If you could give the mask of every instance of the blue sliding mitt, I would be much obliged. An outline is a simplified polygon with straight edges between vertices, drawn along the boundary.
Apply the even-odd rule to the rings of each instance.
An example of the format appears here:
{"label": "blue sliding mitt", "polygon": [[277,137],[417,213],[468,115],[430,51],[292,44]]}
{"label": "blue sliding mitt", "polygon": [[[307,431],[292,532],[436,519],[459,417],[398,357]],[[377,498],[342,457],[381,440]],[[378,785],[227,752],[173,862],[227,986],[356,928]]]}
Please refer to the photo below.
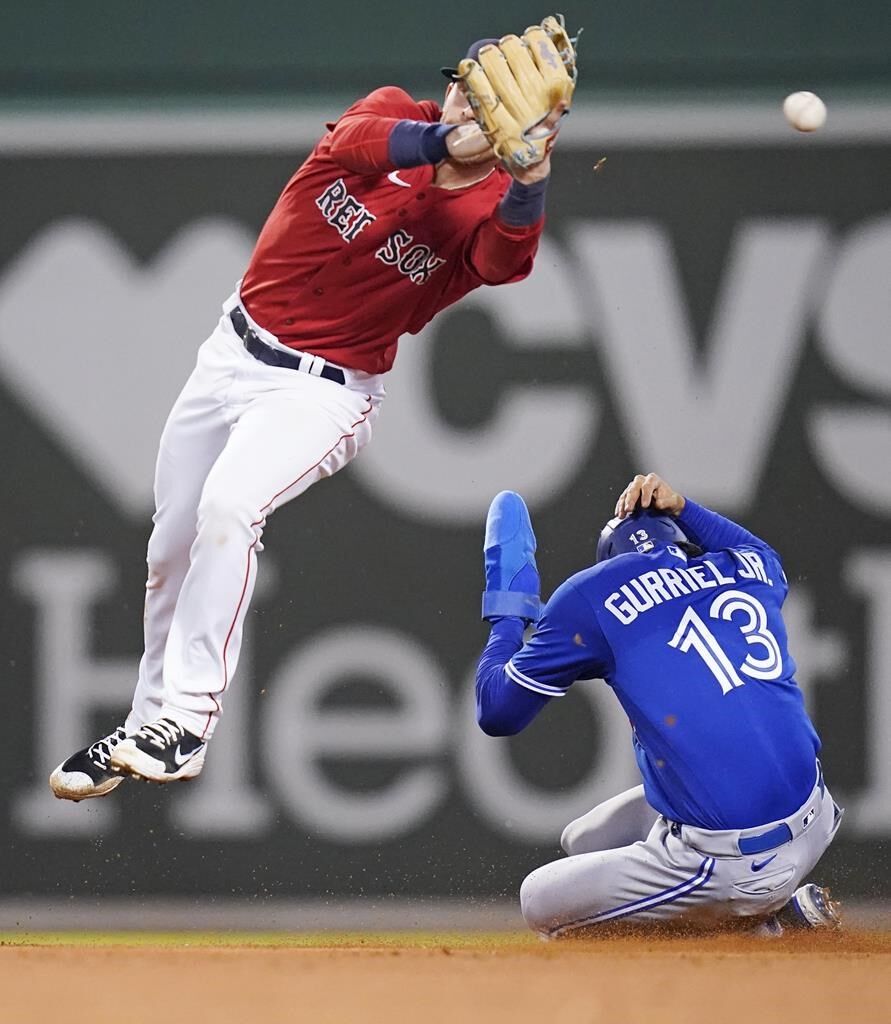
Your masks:
{"label": "blue sliding mitt", "polygon": [[488,511],[484,544],[485,588],[482,600],[482,618],[489,620],[506,616],[520,617],[528,623],[537,621],[540,614],[540,579],[535,560],[536,541],[527,507],[521,496],[513,491],[502,491],[493,500]]}

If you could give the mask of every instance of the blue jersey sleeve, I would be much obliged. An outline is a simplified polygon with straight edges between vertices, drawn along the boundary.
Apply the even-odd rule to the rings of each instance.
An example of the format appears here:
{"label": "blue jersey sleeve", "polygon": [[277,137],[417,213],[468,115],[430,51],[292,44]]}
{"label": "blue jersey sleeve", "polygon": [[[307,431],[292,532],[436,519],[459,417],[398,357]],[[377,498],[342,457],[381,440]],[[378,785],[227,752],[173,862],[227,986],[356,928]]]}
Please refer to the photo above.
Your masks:
{"label": "blue jersey sleeve", "polygon": [[548,602],[529,642],[522,647],[522,622],[518,619],[503,619],[496,622],[478,667],[476,685],[478,723],[486,732],[496,735],[512,734],[526,727],[550,699],[562,696],[576,679],[604,677],[612,663],[611,652],[590,605],[570,580],[561,585]]}
{"label": "blue jersey sleeve", "polygon": [[685,499],[685,506],[678,518],[679,523],[690,538],[707,551],[714,551],[741,546],[769,547],[765,542],[737,523],[689,499]]}
{"label": "blue jersey sleeve", "polygon": [[783,591],[784,598],[788,590],[788,585],[781,561],[776,551],[763,540],[735,522],[689,499],[685,499],[685,506],[677,520],[689,537],[707,551],[754,548],[767,561],[767,572],[776,573]]}
{"label": "blue jersey sleeve", "polygon": [[548,702],[548,698],[535,692],[517,687],[505,673],[505,665],[523,645],[524,622],[520,618],[504,617],[494,621],[488,642],[479,661],[476,674],[476,709],[477,721],[483,731],[492,736],[514,735],[524,729]]}

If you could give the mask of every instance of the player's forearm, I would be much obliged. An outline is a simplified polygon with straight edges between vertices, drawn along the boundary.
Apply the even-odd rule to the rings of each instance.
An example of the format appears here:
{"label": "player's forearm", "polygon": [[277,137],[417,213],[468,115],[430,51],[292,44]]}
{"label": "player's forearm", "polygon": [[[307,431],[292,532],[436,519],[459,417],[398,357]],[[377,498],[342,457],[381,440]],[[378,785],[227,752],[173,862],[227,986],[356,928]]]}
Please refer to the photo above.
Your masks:
{"label": "player's forearm", "polygon": [[334,128],[331,138],[330,155],[338,163],[346,169],[356,173],[365,174],[394,170],[396,165],[390,161],[389,142],[392,130],[400,122],[398,118],[363,113],[344,116]]}
{"label": "player's forearm", "polygon": [[496,284],[530,273],[543,228],[543,192],[527,194],[537,186],[522,186],[518,183],[514,182],[491,217],[481,224],[470,243],[469,261],[473,270],[481,279],[490,284]]}
{"label": "player's forearm", "polygon": [[547,703],[549,698],[518,686],[507,677],[503,667],[523,645],[524,620],[510,616],[496,620],[493,624],[489,640],[479,661],[476,676],[476,689],[477,721],[483,731],[492,736],[514,735],[525,728]]}
{"label": "player's forearm", "polygon": [[333,159],[346,169],[358,173],[376,173],[426,164],[436,164],[448,156],[446,137],[456,126],[406,119],[363,114],[344,117],[336,126],[332,134],[330,153]]}
{"label": "player's forearm", "polygon": [[396,167],[408,168],[425,164],[437,164],[449,156],[447,137],[457,126],[450,124],[430,123],[407,119],[398,122],[392,129],[389,136],[388,147],[389,158]]}
{"label": "player's forearm", "polygon": [[546,194],[549,178],[545,177],[541,180],[527,185],[514,179],[499,205],[497,215],[503,223],[515,227],[529,227],[538,223],[544,216]]}
{"label": "player's forearm", "polygon": [[678,521],[690,537],[706,550],[718,550],[746,544],[767,545],[762,540],[743,527],[729,519],[691,500],[686,497],[684,507],[678,517]]}

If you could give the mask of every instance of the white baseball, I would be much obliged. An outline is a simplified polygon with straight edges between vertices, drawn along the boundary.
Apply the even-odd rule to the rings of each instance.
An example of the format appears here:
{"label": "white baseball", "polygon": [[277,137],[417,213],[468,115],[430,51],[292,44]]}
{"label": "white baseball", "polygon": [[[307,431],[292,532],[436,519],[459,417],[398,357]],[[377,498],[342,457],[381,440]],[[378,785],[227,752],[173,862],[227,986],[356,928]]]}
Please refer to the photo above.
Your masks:
{"label": "white baseball", "polygon": [[803,132],[811,132],[820,128],[826,122],[827,109],[825,104],[820,97],[810,91],[798,91],[787,96],[783,104],[783,112],[788,122],[797,130]]}

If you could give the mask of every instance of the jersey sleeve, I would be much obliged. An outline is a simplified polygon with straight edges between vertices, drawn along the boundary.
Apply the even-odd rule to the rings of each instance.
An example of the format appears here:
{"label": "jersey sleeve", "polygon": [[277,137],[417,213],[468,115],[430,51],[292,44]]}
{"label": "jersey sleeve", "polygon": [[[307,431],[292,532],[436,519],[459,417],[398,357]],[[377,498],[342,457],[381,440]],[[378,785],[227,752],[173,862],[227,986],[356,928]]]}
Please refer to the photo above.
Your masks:
{"label": "jersey sleeve", "polygon": [[684,509],[678,517],[678,521],[690,538],[706,550],[715,551],[733,547],[748,546],[770,548],[768,544],[737,523],[689,499],[685,499]]}
{"label": "jersey sleeve", "polygon": [[[416,101],[406,92],[398,87],[386,86],[376,90],[354,104],[335,122],[329,124],[328,151],[331,158],[346,169],[361,174],[383,173],[411,164],[411,159],[402,155],[416,148],[419,156],[425,153],[425,142],[431,146],[437,137],[439,109],[432,101]],[[395,128],[399,139],[401,125],[402,151],[392,152],[391,137]],[[397,161],[400,156],[409,163]],[[427,162],[419,158],[414,163]]]}
{"label": "jersey sleeve", "polygon": [[714,551],[726,549],[752,549],[766,562],[768,569],[782,589],[784,599],[788,589],[788,583],[778,553],[765,541],[733,521],[689,499],[685,499],[685,506],[677,520],[690,538],[706,550]]}
{"label": "jersey sleeve", "polygon": [[572,580],[568,580],[556,590],[547,604],[529,641],[505,666],[506,673],[518,685],[550,697],[563,696],[570,685],[578,679],[603,678],[612,663],[612,654],[591,606]]}
{"label": "jersey sleeve", "polygon": [[528,276],[532,269],[535,256],[544,226],[544,216],[530,223],[510,223],[502,214],[500,207],[496,207],[488,218],[482,221],[469,240],[465,252],[465,262],[468,269],[483,284],[493,285],[517,282]]}
{"label": "jersey sleeve", "polygon": [[482,730],[492,736],[514,735],[524,729],[549,701],[548,697],[516,686],[505,673],[505,664],[523,645],[524,624],[520,618],[504,617],[493,622],[489,639],[477,666],[475,690],[477,722]]}
{"label": "jersey sleeve", "polygon": [[478,667],[476,683],[477,719],[484,731],[494,735],[512,734],[524,728],[551,699],[564,696],[567,689],[576,679],[597,678],[605,676],[612,661],[611,652],[590,606],[570,581],[566,581],[551,597],[528,643],[522,644],[522,622],[518,619],[500,620],[493,628],[492,635]]}

